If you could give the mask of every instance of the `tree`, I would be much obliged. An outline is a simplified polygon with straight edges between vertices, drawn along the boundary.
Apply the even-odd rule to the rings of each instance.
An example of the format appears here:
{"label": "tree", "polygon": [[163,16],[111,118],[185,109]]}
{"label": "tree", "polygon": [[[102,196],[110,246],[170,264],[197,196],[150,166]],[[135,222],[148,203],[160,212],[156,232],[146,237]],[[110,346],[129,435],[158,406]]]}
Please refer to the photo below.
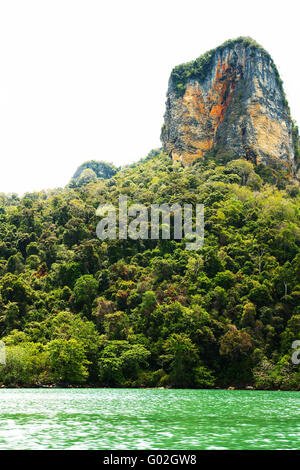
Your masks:
{"label": "tree", "polygon": [[183,387],[193,385],[193,370],[198,359],[197,349],[190,339],[186,334],[174,334],[168,338],[164,344],[165,355],[161,357],[162,361],[167,363],[170,373],[170,383],[176,387]]}
{"label": "tree", "polygon": [[229,289],[232,288],[235,282],[235,277],[233,273],[231,271],[227,270],[226,271],[217,273],[217,274],[214,279],[215,284],[225,289]]}
{"label": "tree", "polygon": [[13,255],[8,259],[7,267],[7,271],[14,274],[20,274],[24,269],[24,260],[22,255],[20,253]]}
{"label": "tree", "polygon": [[227,168],[237,174],[241,177],[241,184],[243,185],[250,184],[248,185],[254,184],[256,189],[260,182],[260,178],[254,178],[258,176],[259,175],[255,175],[254,168],[253,164],[243,159],[238,159],[232,161],[228,163]]}
{"label": "tree", "polygon": [[107,384],[112,386],[121,384],[137,378],[140,368],[148,365],[147,360],[151,353],[141,344],[131,344],[127,341],[108,341],[105,345],[100,355],[99,364],[99,379],[101,383]]}
{"label": "tree", "polygon": [[63,238],[66,245],[70,248],[74,245],[79,243],[90,236],[90,234],[84,223],[82,219],[77,217],[73,217],[66,223]]}
{"label": "tree", "polygon": [[46,358],[43,345],[39,343],[25,342],[18,343],[20,344],[6,346],[6,364],[0,366],[0,383],[11,386],[33,386],[39,384],[46,367]]}
{"label": "tree", "polygon": [[76,307],[83,310],[83,313],[90,313],[93,302],[97,295],[98,289],[98,281],[91,275],[85,275],[78,278],[76,282],[74,288],[74,300]]}
{"label": "tree", "polygon": [[246,355],[251,351],[252,347],[252,342],[250,336],[245,332],[239,330],[233,325],[228,325],[228,331],[220,338],[220,354],[228,358],[237,360],[242,357]]}
{"label": "tree", "polygon": [[145,327],[148,328],[149,326],[150,320],[150,316],[157,304],[156,296],[154,292],[152,291],[147,291],[143,294],[142,298],[142,302],[140,306],[141,315],[146,317]]}
{"label": "tree", "polygon": [[69,185],[71,188],[75,187],[79,187],[92,181],[94,181],[98,178],[109,179],[113,177],[116,173],[118,169],[111,163],[109,163],[102,161],[91,160],[86,162],[79,166],[73,176]]}
{"label": "tree", "polygon": [[0,290],[2,298],[5,303],[12,302],[16,302],[20,308],[20,312],[23,313],[27,304],[31,304],[35,296],[34,292],[24,279],[20,276],[18,277],[15,275],[8,273],[0,279]]}
{"label": "tree", "polygon": [[252,302],[258,306],[266,306],[272,303],[272,299],[268,288],[265,284],[261,284],[257,282],[254,286],[250,291],[249,296],[249,298]]}
{"label": "tree", "polygon": [[288,320],[286,329],[284,331],[281,335],[282,340],[281,343],[282,352],[285,353],[290,353],[291,355],[292,347],[292,343],[297,340],[300,340],[300,314],[296,314],[298,315],[294,315]]}
{"label": "tree", "polygon": [[87,169],[83,170],[79,177],[78,177],[76,186],[79,187],[81,186],[89,183],[96,180],[97,178],[97,176],[95,172],[91,169],[85,168]]}
{"label": "tree", "polygon": [[243,312],[241,321],[241,325],[243,328],[246,327],[254,327],[255,325],[256,310],[256,306],[253,303],[249,302],[245,304],[243,308]]}
{"label": "tree", "polygon": [[82,343],[72,338],[68,340],[62,339],[56,339],[49,342],[46,347],[49,370],[50,375],[56,383],[82,383],[86,381],[88,377],[88,371],[87,366],[89,363],[86,357],[84,347]]}
{"label": "tree", "polygon": [[200,388],[211,388],[214,386],[215,382],[215,378],[213,374],[207,367],[203,366],[199,366],[194,369],[194,381],[196,385]]}
{"label": "tree", "polygon": [[21,319],[20,310],[18,304],[15,302],[8,302],[8,303],[5,308],[3,316],[1,318],[1,322],[3,322],[5,326],[5,332],[8,333],[14,329],[20,328],[21,324]]}
{"label": "tree", "polygon": [[77,279],[81,276],[81,272],[79,263],[72,261],[72,262],[59,265],[59,273],[58,273],[60,285],[64,286],[68,286],[71,288],[73,288]]}
{"label": "tree", "polygon": [[124,312],[118,311],[119,312],[109,313],[105,315],[104,324],[104,328],[108,339],[113,340],[123,340],[127,338],[129,325],[129,321],[127,316]]}

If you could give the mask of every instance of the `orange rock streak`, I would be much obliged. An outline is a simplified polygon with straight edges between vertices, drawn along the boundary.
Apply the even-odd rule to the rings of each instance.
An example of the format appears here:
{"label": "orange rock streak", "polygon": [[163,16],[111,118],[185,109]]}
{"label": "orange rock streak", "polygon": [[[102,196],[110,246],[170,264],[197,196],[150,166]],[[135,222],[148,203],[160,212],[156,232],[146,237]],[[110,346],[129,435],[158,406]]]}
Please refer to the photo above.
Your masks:
{"label": "orange rock streak", "polygon": [[[195,152],[185,153],[179,156],[176,152],[172,152],[175,160],[181,160],[184,164],[188,164],[199,157],[203,157],[204,153],[211,149],[214,143],[214,138],[219,125],[223,120],[229,103],[232,97],[235,87],[235,83],[234,79],[230,77],[230,69],[226,61],[223,65],[219,59],[214,81],[206,96],[205,96],[198,82],[188,85],[183,98],[184,110],[181,129],[183,131],[186,126],[185,122],[189,122],[190,118],[194,120],[205,130],[202,136],[197,135],[197,138],[193,138],[193,132],[181,132],[183,140],[187,147],[194,148]],[[192,130],[193,125],[189,127]]]}

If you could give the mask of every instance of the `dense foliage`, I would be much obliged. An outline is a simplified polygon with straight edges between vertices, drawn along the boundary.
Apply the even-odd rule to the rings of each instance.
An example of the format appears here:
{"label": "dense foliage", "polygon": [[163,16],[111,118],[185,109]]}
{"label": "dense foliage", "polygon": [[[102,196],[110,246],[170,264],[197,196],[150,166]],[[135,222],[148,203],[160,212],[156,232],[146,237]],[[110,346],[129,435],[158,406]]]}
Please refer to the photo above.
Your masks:
{"label": "dense foliage", "polygon": [[98,179],[108,179],[112,177],[116,174],[118,170],[112,163],[109,163],[102,161],[91,160],[84,163],[78,167],[71,180],[68,186],[73,188],[82,186]]}
{"label": "dense foliage", "polygon": [[[264,167],[255,167],[245,160],[217,161],[209,157],[188,168],[175,164],[166,156],[156,151],[140,163],[120,171],[110,179],[96,179],[74,188],[27,194],[20,198],[13,194],[0,194],[0,336],[6,344],[7,361],[5,366],[0,366],[0,383],[11,386],[31,386],[45,384],[84,384],[106,386],[131,386],[219,387],[252,385],[264,389],[299,389],[300,377],[299,367],[291,362],[292,342],[300,338],[300,270],[299,187],[288,180],[284,175]],[[95,233],[97,222],[96,209],[100,203],[118,204],[119,195],[127,195],[128,201],[149,205],[153,203],[203,203],[205,207],[205,246],[197,252],[185,250],[185,240],[99,240]]]}

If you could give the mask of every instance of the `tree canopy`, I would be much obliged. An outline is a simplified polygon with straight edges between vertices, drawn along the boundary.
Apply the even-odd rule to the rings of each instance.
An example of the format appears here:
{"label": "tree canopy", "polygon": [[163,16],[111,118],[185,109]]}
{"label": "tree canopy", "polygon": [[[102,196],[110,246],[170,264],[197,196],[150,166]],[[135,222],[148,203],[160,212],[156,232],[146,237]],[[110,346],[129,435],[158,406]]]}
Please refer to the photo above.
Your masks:
{"label": "tree canopy", "polygon": [[[0,194],[0,338],[6,343],[7,361],[5,366],[0,365],[0,383],[12,386],[32,386],[44,384],[70,384],[137,387],[142,386],[203,387],[253,386],[264,389],[299,389],[300,377],[299,366],[291,362],[293,340],[300,340],[300,238],[299,219],[300,195],[298,183],[290,181],[281,171],[268,171],[243,160],[226,162],[226,158],[216,161],[208,156],[186,168],[174,163],[160,151],[153,151],[146,159],[118,171],[110,165],[92,161],[80,166],[70,185],[63,189],[27,193],[21,198],[14,194]],[[109,203],[117,206],[119,195],[126,195],[128,203],[157,204],[205,204],[205,245],[198,252],[186,250],[184,240],[98,239],[95,232],[98,221],[96,210],[99,204]]]}

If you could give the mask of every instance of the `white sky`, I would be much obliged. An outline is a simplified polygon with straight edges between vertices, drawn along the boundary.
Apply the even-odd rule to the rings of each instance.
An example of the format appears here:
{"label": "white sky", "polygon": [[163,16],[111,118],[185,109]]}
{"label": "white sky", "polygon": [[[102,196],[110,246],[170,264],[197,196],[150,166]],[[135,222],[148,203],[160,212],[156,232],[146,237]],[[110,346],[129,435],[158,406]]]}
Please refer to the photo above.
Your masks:
{"label": "white sky", "polygon": [[160,130],[163,120],[165,97],[169,75],[173,66],[193,59],[227,39],[242,35],[251,36],[270,52],[281,74],[294,119],[300,122],[299,2],[291,0],[280,1],[254,0],[246,2],[234,0],[221,1],[179,0],[0,0],[0,192],[22,192],[64,186],[68,182],[78,165],[89,159],[112,161],[117,165],[134,162],[143,157],[152,149],[160,146]]}

